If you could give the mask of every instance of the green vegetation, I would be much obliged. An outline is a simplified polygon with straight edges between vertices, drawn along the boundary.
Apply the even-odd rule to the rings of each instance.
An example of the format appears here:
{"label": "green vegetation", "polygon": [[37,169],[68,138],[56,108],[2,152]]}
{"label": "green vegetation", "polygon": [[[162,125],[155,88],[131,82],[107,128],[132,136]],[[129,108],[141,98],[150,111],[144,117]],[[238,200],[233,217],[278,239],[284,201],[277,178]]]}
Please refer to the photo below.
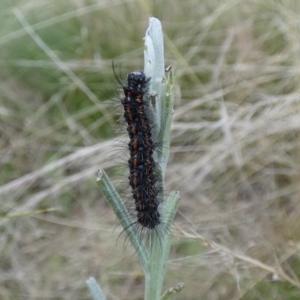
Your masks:
{"label": "green vegetation", "polygon": [[[299,278],[300,204],[299,200],[300,160],[299,127],[300,95],[299,90],[300,44],[299,1],[283,0],[171,1],[75,1],[1,0],[0,5],[0,151],[1,163],[0,186],[0,299],[91,299],[85,282],[91,275],[98,281],[109,299],[141,299],[143,294],[143,274],[133,249],[119,235],[122,229],[95,183],[98,168],[105,169],[116,182],[120,181],[119,160],[123,155],[118,144],[125,144],[116,125],[117,103],[111,100],[117,92],[111,65],[113,59],[122,73],[143,68],[143,37],[150,14],[160,19],[164,28],[166,63],[176,66],[177,83],[170,155],[166,178],[167,192],[180,189],[181,201],[172,234],[171,254],[164,289],[183,281],[185,285],[178,299],[244,299],[300,299]],[[18,18],[18,10],[30,25],[25,28]],[[39,38],[47,47],[36,44]],[[36,33],[35,39],[29,34]]]}

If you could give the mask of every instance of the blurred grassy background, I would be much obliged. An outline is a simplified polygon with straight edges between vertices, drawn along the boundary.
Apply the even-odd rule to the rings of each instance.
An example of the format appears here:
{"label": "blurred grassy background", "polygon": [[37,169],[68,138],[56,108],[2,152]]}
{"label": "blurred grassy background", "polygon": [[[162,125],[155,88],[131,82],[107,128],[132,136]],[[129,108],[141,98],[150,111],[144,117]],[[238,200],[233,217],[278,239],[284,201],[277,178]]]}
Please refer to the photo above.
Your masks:
{"label": "blurred grassy background", "polygon": [[[94,276],[110,299],[143,299],[143,274],[131,247],[123,245],[123,238],[117,239],[121,229],[95,183],[97,168],[104,168],[114,177],[117,162],[111,155],[119,135],[115,128],[116,116],[110,100],[117,90],[110,62],[130,70],[141,69],[143,61],[143,40],[150,14],[161,20],[165,34],[166,64],[176,66],[178,83],[172,135],[172,145],[167,177],[167,191],[180,190],[181,201],[175,224],[182,230],[199,234],[233,252],[223,251],[191,238],[174,227],[172,234],[172,247],[165,285],[166,289],[182,281],[187,285],[176,299],[226,300],[231,299],[300,299],[300,291],[297,284],[300,273],[299,247],[300,229],[299,175],[300,141],[300,95],[299,91],[300,59],[300,2],[296,0],[159,1],[111,0],[0,0],[0,153],[1,157],[0,192],[0,299],[90,299],[84,280]],[[235,257],[234,253],[258,260],[271,267],[280,267],[294,282],[282,280],[267,270]],[[18,20],[14,7],[19,9],[36,34],[48,47],[41,48]],[[29,214],[36,210],[54,208],[58,211],[43,214]],[[6,217],[28,212],[28,216]]]}

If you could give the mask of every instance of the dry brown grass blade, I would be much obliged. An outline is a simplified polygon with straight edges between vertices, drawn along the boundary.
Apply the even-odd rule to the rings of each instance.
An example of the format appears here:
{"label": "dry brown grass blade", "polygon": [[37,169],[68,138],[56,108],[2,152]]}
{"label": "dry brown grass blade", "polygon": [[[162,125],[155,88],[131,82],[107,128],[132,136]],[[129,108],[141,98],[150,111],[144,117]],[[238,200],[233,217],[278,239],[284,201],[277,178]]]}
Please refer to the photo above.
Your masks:
{"label": "dry brown grass blade", "polygon": [[[283,270],[279,264],[275,267],[267,265],[262,262],[258,260],[242,254],[240,254],[228,248],[208,239],[205,237],[196,233],[191,234],[187,232],[182,229],[175,223],[176,230],[181,233],[185,237],[191,239],[198,240],[203,242],[209,247],[225,254],[226,255],[244,262],[261,269],[271,274],[277,275],[281,280],[286,281],[299,288],[300,288],[300,283],[286,274]],[[297,251],[296,250],[289,254],[289,257]],[[284,260],[288,259],[284,256]],[[283,262],[279,260],[279,263]]]}
{"label": "dry brown grass blade", "polygon": [[[99,151],[103,149],[103,154],[107,152],[107,147],[112,145],[113,141],[106,141],[108,142],[101,143],[80,149],[73,153],[54,162],[42,167],[39,169],[27,174],[23,176],[0,187],[0,194],[6,194],[17,189],[24,188],[24,186],[29,185],[40,177],[57,168],[63,167],[68,164],[88,157],[93,155]],[[102,155],[104,162],[107,158],[107,155]]]}

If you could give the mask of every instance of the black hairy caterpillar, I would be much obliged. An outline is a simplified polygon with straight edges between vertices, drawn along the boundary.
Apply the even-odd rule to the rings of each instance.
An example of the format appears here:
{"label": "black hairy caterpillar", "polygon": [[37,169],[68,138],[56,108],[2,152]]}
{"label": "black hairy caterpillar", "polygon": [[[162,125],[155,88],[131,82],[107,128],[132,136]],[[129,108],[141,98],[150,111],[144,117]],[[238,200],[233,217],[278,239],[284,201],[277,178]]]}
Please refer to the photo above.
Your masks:
{"label": "black hairy caterpillar", "polygon": [[148,230],[156,230],[161,223],[161,214],[159,210],[160,201],[157,199],[161,190],[157,185],[161,180],[161,176],[159,175],[157,163],[155,162],[154,153],[157,147],[152,134],[152,130],[153,126],[151,126],[148,114],[149,104],[149,84],[151,79],[146,77],[144,73],[140,71],[135,71],[128,74],[125,83],[118,80],[123,90],[124,94],[120,99],[124,109],[124,117],[129,138],[128,148],[130,153],[130,159],[128,160],[129,172],[129,184],[131,187],[131,191],[134,202],[136,221],[134,224],[139,225],[141,232]]}

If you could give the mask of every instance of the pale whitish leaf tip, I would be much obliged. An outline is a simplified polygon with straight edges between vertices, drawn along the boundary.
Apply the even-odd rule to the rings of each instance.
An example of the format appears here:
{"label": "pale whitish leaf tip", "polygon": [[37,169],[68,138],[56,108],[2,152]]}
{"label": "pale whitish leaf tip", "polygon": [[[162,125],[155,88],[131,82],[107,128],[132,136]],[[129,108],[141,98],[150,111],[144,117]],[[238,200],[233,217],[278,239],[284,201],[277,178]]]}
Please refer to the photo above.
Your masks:
{"label": "pale whitish leaf tip", "polygon": [[96,182],[99,182],[102,178],[103,174],[103,170],[99,169],[98,172],[96,180]]}

